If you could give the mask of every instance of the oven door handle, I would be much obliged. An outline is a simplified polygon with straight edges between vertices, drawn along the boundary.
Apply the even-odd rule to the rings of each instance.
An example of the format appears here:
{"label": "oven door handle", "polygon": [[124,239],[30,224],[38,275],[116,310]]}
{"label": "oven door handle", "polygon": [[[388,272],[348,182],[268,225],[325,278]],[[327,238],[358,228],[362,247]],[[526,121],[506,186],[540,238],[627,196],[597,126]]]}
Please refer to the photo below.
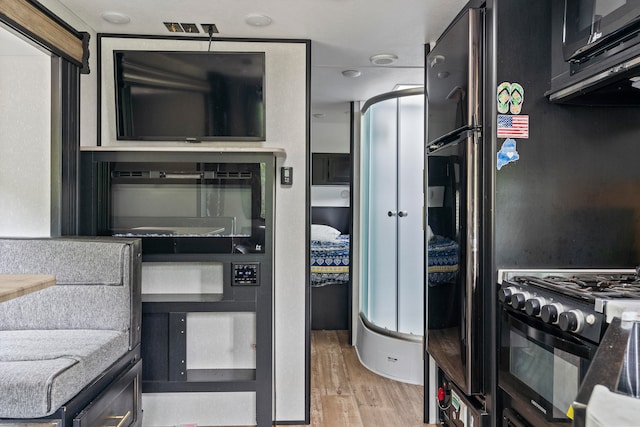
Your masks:
{"label": "oven door handle", "polygon": [[505,310],[505,314],[509,325],[524,334],[527,338],[544,345],[547,349],[557,349],[562,350],[588,360],[592,359],[595,353],[596,349],[595,345],[591,345],[573,336],[562,337],[550,330],[542,330],[534,326],[530,325],[519,319],[515,313]]}

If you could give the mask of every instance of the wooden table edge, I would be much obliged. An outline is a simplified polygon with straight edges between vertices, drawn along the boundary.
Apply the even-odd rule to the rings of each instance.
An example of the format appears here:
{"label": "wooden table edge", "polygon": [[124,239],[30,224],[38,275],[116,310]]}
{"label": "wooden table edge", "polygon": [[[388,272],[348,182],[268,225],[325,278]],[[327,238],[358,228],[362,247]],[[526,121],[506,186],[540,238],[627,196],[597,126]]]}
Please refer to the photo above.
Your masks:
{"label": "wooden table edge", "polygon": [[42,274],[0,274],[0,302],[6,301],[44,289],[51,286],[55,285],[56,279],[54,275]]}

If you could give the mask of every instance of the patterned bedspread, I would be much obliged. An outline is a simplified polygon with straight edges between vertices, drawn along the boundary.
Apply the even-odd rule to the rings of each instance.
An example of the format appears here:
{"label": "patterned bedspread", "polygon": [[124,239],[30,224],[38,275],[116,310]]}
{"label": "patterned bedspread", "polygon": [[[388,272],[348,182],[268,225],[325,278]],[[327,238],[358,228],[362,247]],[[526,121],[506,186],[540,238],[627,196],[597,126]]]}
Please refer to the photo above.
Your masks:
{"label": "patterned bedspread", "polygon": [[458,244],[454,241],[444,237],[436,235],[428,242],[428,274],[430,286],[446,283],[454,283],[457,279],[459,268],[458,264],[459,256],[458,252],[459,250]]}
{"label": "patterned bedspread", "polygon": [[332,241],[322,241],[312,240],[311,245],[311,282],[312,286],[322,286],[330,284],[345,283],[349,281],[349,235],[341,235]]}

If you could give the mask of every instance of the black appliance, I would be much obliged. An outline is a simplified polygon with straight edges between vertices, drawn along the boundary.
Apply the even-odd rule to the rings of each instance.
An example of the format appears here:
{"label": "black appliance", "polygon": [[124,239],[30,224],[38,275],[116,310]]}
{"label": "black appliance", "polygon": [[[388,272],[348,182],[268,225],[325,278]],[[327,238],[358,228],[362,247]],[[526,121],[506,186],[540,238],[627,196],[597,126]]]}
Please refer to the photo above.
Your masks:
{"label": "black appliance", "polygon": [[554,43],[561,48],[561,53],[556,53],[551,88],[548,94],[551,101],[570,102],[594,105],[640,105],[640,0],[565,0],[563,11],[557,10],[555,22],[555,32]]}
{"label": "black appliance", "polygon": [[[481,245],[480,214],[481,153],[482,138],[481,131],[483,115],[482,102],[482,60],[484,24],[484,10],[468,9],[449,27],[426,57],[427,113],[427,140],[426,149],[428,169],[428,223],[434,234],[450,240],[454,249],[449,255],[455,260],[444,267],[456,267],[446,279],[438,280],[430,273],[427,289],[427,308],[429,315],[427,322],[427,351],[437,364],[462,392],[469,395],[482,393],[485,364],[483,355],[484,335],[483,306],[484,290],[480,283],[481,274],[479,249]],[[456,319],[436,319],[432,313],[441,313],[444,306],[450,308],[446,312],[460,314]],[[434,242],[430,240],[428,260],[432,263]],[[452,303],[460,305],[456,308],[450,307]]]}
{"label": "black appliance", "polygon": [[636,301],[636,306],[628,309],[619,318],[615,317],[609,325],[589,370],[582,383],[577,396],[573,404],[574,412],[573,427],[620,425],[630,425],[637,424],[637,415],[640,411],[640,301]]}
{"label": "black appliance", "polygon": [[438,370],[438,377],[437,404],[441,413],[443,426],[458,427],[487,427],[489,424],[489,415],[486,411],[481,402],[476,399],[470,398],[460,391],[452,381],[440,370]]}
{"label": "black appliance", "polygon": [[625,36],[638,31],[640,22],[640,2],[636,0],[565,0],[564,31],[563,53],[565,61],[574,61],[578,62],[588,60],[596,55],[607,47],[620,42]]}
{"label": "black appliance", "polygon": [[97,157],[85,163],[87,182],[94,185],[85,192],[92,195],[84,212],[84,225],[94,228],[88,231],[95,235],[110,235],[142,238],[143,255],[218,253],[222,254],[265,253],[265,217],[267,208],[265,202],[265,164],[261,162],[221,162],[198,160],[199,154],[185,153],[188,158],[181,160],[174,156],[175,161],[157,161],[148,153],[124,153],[136,160],[100,160],[102,153],[90,153]]}
{"label": "black appliance", "polygon": [[265,101],[264,96],[265,52],[200,52],[178,51],[129,51],[114,51],[117,130],[117,139],[122,140],[185,140],[190,141],[213,140],[265,140]]}
{"label": "black appliance", "polygon": [[573,418],[573,404],[583,381],[594,358],[609,323],[630,305],[637,307],[640,300],[640,279],[633,270],[505,270],[498,273],[501,280],[498,296],[501,307],[499,369],[499,388],[502,396],[504,425],[539,425],[543,423],[565,425]]}

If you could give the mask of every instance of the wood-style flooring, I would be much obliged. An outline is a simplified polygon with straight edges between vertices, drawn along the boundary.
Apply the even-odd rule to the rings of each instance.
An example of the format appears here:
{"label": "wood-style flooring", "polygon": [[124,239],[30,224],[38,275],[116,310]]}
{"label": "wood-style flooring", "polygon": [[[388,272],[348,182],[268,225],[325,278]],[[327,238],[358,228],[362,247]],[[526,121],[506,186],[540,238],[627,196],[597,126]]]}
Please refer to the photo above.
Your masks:
{"label": "wood-style flooring", "polygon": [[423,387],[390,380],[373,373],[361,365],[354,348],[349,344],[347,331],[312,331],[311,360],[312,365],[311,384],[311,427],[391,427],[395,426],[408,427],[429,425],[423,423]]}
{"label": "wood-style flooring", "polygon": [[[353,347],[348,342],[348,331],[323,330],[314,330],[311,334],[311,414],[310,427],[438,427],[436,424],[423,424],[423,387],[394,381],[380,376],[370,371],[361,364]],[[302,425],[287,425],[287,427],[309,427]]]}

